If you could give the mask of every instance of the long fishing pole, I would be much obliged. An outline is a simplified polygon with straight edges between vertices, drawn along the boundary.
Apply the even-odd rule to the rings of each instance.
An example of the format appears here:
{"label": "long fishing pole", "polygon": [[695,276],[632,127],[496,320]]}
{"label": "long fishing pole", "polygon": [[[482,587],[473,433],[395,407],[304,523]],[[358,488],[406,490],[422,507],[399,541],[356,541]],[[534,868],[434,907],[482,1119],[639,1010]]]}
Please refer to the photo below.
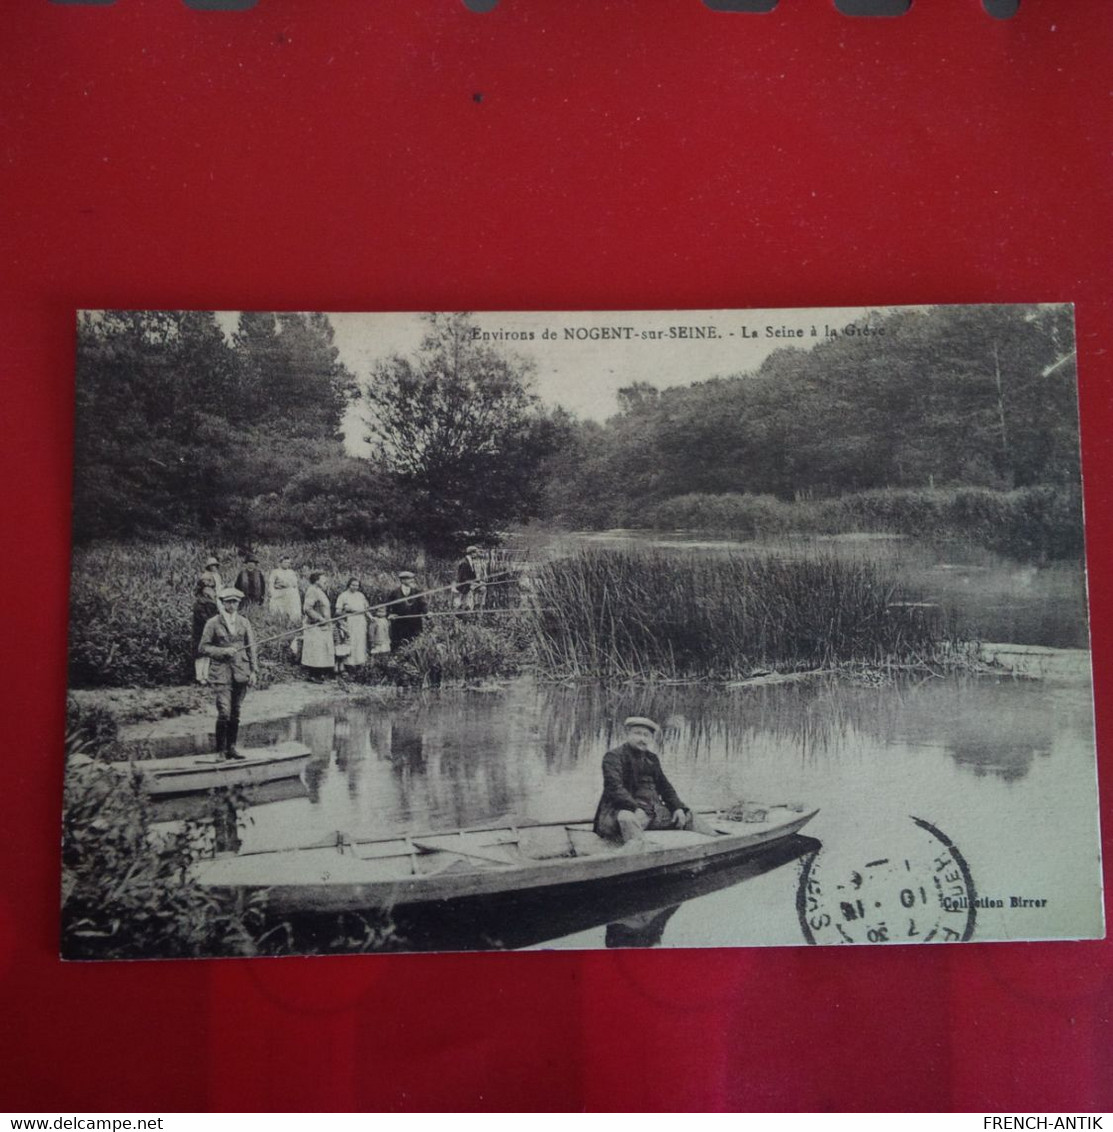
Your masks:
{"label": "long fishing pole", "polygon": [[[330,625],[348,618],[351,614],[346,612],[339,615],[323,620],[302,625],[284,632],[266,637],[254,643],[258,649],[261,645],[301,634],[307,629],[312,629]],[[385,602],[378,602],[371,606],[372,609],[381,609],[456,588],[467,583],[452,583],[447,585],[408,595]],[[510,577],[503,581],[482,582],[483,585],[497,585],[508,584],[514,579]],[[511,574],[511,571],[504,571],[492,577],[500,578],[505,574]],[[245,644],[238,646],[237,651],[244,651],[249,646]],[[429,613],[404,616],[412,617],[429,616]],[[396,619],[403,619],[396,615]]]}
{"label": "long fishing pole", "polygon": [[408,614],[396,615],[395,620],[432,618],[439,617],[467,616],[481,614],[489,615],[521,613],[557,612],[556,608],[544,608],[520,607],[518,608],[494,608],[490,609],[482,608],[469,610],[465,609],[444,611],[435,611],[422,614]]}

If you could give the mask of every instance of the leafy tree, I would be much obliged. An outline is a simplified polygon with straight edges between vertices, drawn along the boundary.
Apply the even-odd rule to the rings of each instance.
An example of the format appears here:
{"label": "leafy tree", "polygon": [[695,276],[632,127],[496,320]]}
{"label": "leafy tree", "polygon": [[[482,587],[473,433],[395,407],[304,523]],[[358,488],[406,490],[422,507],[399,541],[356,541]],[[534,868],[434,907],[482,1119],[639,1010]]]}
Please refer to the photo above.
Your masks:
{"label": "leafy tree", "polygon": [[561,419],[544,415],[538,398],[530,390],[530,364],[480,341],[471,317],[461,314],[427,315],[428,333],[413,357],[390,356],[376,367],[363,389],[364,418],[375,454],[396,478],[418,527],[412,532],[432,548],[446,550],[462,536],[489,535],[509,520],[528,518],[540,509],[543,486],[539,474],[543,460],[557,447],[565,430]]}
{"label": "leafy tree", "polygon": [[212,527],[223,509],[219,488],[221,470],[232,454],[232,437],[223,426],[224,398],[235,363],[220,328],[211,312],[106,312],[82,316],[78,328],[75,446],[75,534],[78,539],[105,534],[126,536],[146,531]]}
{"label": "leafy tree", "polygon": [[244,313],[230,342],[212,311],[148,312],[110,311],[82,315],[78,325],[75,505],[75,536],[79,541],[101,536],[128,537],[147,534],[212,532],[250,540],[256,498],[278,494],[309,465],[342,457],[340,426],[355,381],[339,361],[327,315]]}
{"label": "leafy tree", "polygon": [[337,438],[346,406],[355,392],[354,376],[340,363],[331,324],[325,314],[243,312],[233,341],[240,370],[241,401],[244,423],[266,425],[289,439]]}

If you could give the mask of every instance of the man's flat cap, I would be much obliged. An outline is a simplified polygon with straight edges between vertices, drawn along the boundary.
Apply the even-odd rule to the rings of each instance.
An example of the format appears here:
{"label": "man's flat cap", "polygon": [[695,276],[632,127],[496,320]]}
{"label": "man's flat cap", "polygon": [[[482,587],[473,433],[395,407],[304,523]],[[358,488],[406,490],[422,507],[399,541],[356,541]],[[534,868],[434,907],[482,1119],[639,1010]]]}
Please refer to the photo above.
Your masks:
{"label": "man's flat cap", "polygon": [[242,601],[244,594],[238,588],[231,586],[221,588],[218,595],[221,600],[227,600],[232,599]]}
{"label": "man's flat cap", "polygon": [[657,734],[660,730],[659,725],[651,719],[644,717],[631,716],[625,719],[624,724],[625,728],[642,727],[646,728]]}

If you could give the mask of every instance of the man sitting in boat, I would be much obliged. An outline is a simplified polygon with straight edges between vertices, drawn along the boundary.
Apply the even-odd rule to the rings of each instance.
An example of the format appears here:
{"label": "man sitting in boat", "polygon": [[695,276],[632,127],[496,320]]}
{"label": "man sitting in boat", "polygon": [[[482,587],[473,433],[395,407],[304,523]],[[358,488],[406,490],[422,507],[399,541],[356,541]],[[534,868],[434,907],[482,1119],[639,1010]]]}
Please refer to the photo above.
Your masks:
{"label": "man sitting in boat", "polygon": [[683,803],[661,768],[660,760],[651,748],[660,729],[657,723],[645,717],[629,717],[625,721],[626,742],[604,754],[602,765],[604,787],[594,820],[594,831],[599,837],[630,843],[639,842],[645,830],[681,829],[710,834],[715,832]]}
{"label": "man sitting in boat", "polygon": [[220,612],[205,624],[199,648],[200,655],[211,657],[209,683],[216,686],[217,723],[215,737],[217,753],[228,759],[242,759],[236,748],[241,708],[249,686],[256,682],[258,663],[254,632],[249,621],[238,612],[244,594],[234,587],[224,587],[218,594]]}

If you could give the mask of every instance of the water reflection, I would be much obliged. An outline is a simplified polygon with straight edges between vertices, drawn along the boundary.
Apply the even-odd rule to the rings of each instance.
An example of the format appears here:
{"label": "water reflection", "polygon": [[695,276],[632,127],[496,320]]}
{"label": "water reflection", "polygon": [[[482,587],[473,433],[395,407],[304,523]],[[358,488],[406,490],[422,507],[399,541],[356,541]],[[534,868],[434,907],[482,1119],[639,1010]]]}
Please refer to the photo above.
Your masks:
{"label": "water reflection", "polygon": [[644,948],[660,946],[666,924],[679,909],[681,905],[677,904],[658,910],[637,914],[606,925],[605,946],[609,948]]}
{"label": "water reflection", "polygon": [[739,687],[731,691],[695,685],[635,689],[590,687],[550,688],[542,692],[541,715],[547,721],[544,755],[548,768],[556,773],[620,741],[618,722],[626,711],[662,720],[664,747],[683,751],[685,760],[699,765],[745,757],[757,746],[772,743],[791,751],[802,764],[837,757],[868,740],[887,747],[940,747],[959,765],[977,774],[996,773],[1012,781],[1025,776],[1034,758],[1049,754],[1060,720],[1048,708],[1049,692],[1035,684],[970,677],[918,678],[880,686],[855,684],[846,677],[821,677],[804,682],[756,687]]}
{"label": "water reflection", "polygon": [[[382,836],[413,829],[453,828],[502,817],[573,820],[590,816],[598,796],[601,754],[620,740],[621,720],[628,714],[648,715],[663,722],[661,757],[688,803],[707,806],[762,794],[770,780],[780,780],[776,791],[805,788],[824,791],[852,765],[878,757],[911,773],[947,760],[962,775],[1020,784],[1039,760],[1047,760],[1066,729],[1085,744],[1089,710],[1085,695],[1035,682],[956,677],[907,679],[875,687],[831,676],[804,681],[727,689],[697,685],[539,685],[525,678],[494,694],[442,689],[385,704],[344,702],[311,708],[298,717],[247,727],[249,746],[295,738],[314,752],[301,782],[276,784],[255,803],[280,802],[283,818],[327,834],[338,828],[359,836]],[[155,745],[155,755],[182,753],[182,740]],[[259,822],[281,844],[278,822]],[[290,813],[299,796],[309,812]],[[207,736],[192,746],[202,750]]]}
{"label": "water reflection", "polygon": [[[156,822],[206,822],[212,819],[213,801],[212,794],[226,793],[226,787],[216,791],[151,798],[151,819]],[[311,797],[302,778],[293,777],[239,788],[238,795],[248,807],[254,808],[272,803]]]}
{"label": "water reflection", "polygon": [[[817,840],[797,834],[731,866],[711,870],[695,877],[617,883],[597,893],[574,890],[556,899],[534,893],[512,893],[443,905],[413,907],[395,913],[390,947],[411,951],[516,949],[539,946],[582,933],[602,930],[601,945],[611,948],[654,947],[666,942],[666,928],[681,908],[725,892],[733,898],[740,917],[759,915],[760,901],[747,908],[747,886],[764,878],[778,879],[786,908],[794,911],[797,872],[784,868],[794,862],[802,864],[820,849]],[[289,921],[297,951],[325,951],[334,949],[338,918],[307,915]]]}
{"label": "water reflection", "polygon": [[[723,689],[694,685],[564,686],[518,680],[494,694],[444,689],[377,703],[344,701],[312,708],[298,717],[252,727],[251,744],[297,738],[314,752],[303,779],[258,789],[242,836],[246,850],[313,844],[342,831],[352,837],[375,838],[500,822],[571,821],[589,818],[599,797],[601,755],[618,740],[623,717],[646,714],[664,723],[660,756],[670,778],[688,805],[713,807],[739,799],[803,803],[822,811],[805,832],[832,846],[883,832],[888,824],[923,814],[960,844],[983,891],[1015,892],[1022,859],[1024,891],[1066,892],[1092,856],[1094,778],[1089,684],[971,678],[910,678],[876,687],[826,676],[805,682]],[[486,941],[465,946],[592,945],[657,945],[791,941],[797,937],[793,878],[773,868],[762,880],[732,888],[729,870],[718,876],[727,887],[716,894],[688,887],[677,893],[657,887],[594,907],[577,903],[541,914],[519,905],[499,928],[433,916],[432,927],[412,926],[415,947],[447,947],[445,931],[462,939],[484,927]],[[1049,801],[1072,821],[1047,822]]]}

